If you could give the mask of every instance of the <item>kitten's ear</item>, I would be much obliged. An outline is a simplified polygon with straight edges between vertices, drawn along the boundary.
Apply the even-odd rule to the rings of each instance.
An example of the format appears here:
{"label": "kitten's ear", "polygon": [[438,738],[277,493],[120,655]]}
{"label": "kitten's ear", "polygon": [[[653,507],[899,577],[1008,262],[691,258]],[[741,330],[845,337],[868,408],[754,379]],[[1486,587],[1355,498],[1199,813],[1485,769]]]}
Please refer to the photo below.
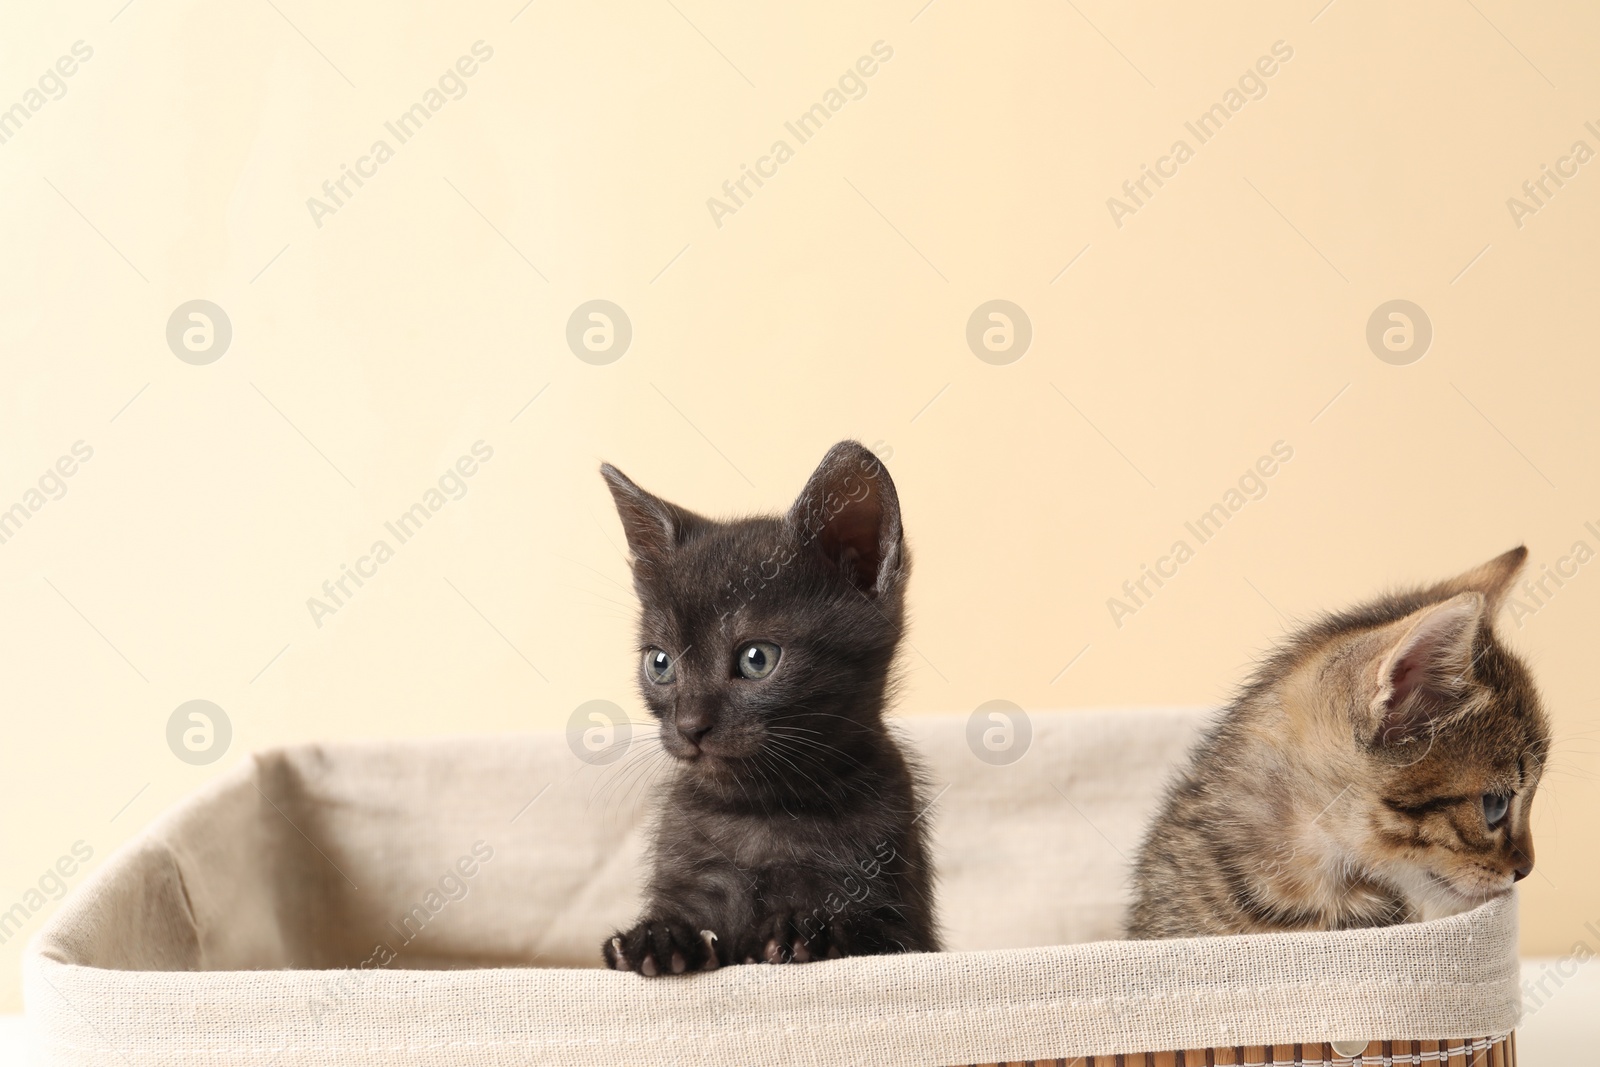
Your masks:
{"label": "kitten's ear", "polygon": [[1528,552],[1525,546],[1519,546],[1438,585],[1437,592],[1447,594],[1475,591],[1485,596],[1488,616],[1492,618],[1500,606],[1527,559]]}
{"label": "kitten's ear", "polygon": [[684,542],[690,532],[705,521],[695,514],[659,498],[640,488],[619,470],[609,464],[602,464],[600,470],[613,496],[629,547],[636,559],[658,561]]}
{"label": "kitten's ear", "polygon": [[1369,707],[1373,743],[1385,746],[1408,743],[1426,737],[1446,719],[1461,711],[1461,700],[1472,683],[1473,651],[1480,627],[1484,624],[1486,604],[1484,594],[1472,590],[1421,609],[1397,623],[1391,632],[1396,635],[1379,657],[1375,692]]}
{"label": "kitten's ear", "polygon": [[786,519],[804,546],[838,569],[854,586],[870,597],[881,597],[896,590],[906,574],[906,558],[897,493],[887,470],[875,455],[856,441],[843,441],[830,449],[793,505]]}

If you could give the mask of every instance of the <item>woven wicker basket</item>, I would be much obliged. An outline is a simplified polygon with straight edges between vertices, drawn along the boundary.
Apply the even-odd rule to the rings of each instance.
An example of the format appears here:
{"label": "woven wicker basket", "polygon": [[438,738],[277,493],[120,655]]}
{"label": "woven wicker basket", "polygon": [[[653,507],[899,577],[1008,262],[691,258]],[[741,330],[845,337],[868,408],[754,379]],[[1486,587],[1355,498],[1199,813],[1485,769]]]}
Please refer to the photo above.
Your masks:
{"label": "woven wicker basket", "polygon": [[1407,1067],[1441,1063],[1445,1067],[1517,1067],[1517,1036],[1479,1039],[1474,1041],[1369,1041],[1359,1049],[1349,1048],[1349,1055],[1325,1041],[1308,1045],[1236,1045],[1232,1048],[1193,1048],[1183,1053],[1113,1054],[1109,1056],[1076,1056],[1069,1059],[1030,1059],[999,1064],[982,1064],[977,1067],[1203,1067],[1267,1067],[1278,1064],[1300,1067]]}
{"label": "woven wicker basket", "polygon": [[1202,1067],[1262,1067],[1266,1065],[1294,1065],[1298,1067],[1349,1067],[1354,1064],[1382,1067],[1404,1067],[1440,1064],[1446,1067],[1516,1067],[1514,1034],[1503,1038],[1456,1041],[1405,1041],[1371,1042],[1357,1050],[1353,1047],[1338,1051],[1329,1043],[1264,1046],[1240,1046],[1137,1055],[1082,1056],[1071,1059],[1038,1060],[986,1065],[981,1067]]}
{"label": "woven wicker basket", "polygon": [[1504,898],[1452,919],[1374,931],[1133,943],[1116,940],[1128,865],[1167,769],[1188,748],[1203,717],[1194,711],[1125,711],[1035,715],[1014,763],[975,754],[966,717],[906,719],[905,730],[928,764],[947,953],[724,969],[710,974],[650,980],[597,968],[600,938],[635,915],[646,802],[637,750],[608,765],[583,762],[562,735],[286,748],[244,758],[113,855],[62,906],[28,949],[25,993],[45,1063],[110,1065],[337,1064],[883,1064],[927,1067],[1003,1063],[1118,1065],[1426,1063],[1480,1067],[1515,1063],[1510,1033],[1519,1015],[1514,899]]}

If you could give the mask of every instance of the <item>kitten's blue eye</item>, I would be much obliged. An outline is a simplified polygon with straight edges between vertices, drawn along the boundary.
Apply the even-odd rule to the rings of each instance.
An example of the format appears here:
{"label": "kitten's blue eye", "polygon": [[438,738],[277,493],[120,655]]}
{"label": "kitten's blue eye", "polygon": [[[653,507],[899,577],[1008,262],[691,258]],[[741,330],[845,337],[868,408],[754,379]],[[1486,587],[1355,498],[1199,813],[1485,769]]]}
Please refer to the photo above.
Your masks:
{"label": "kitten's blue eye", "polygon": [[740,675],[747,679],[758,680],[769,676],[778,663],[781,651],[778,646],[769,642],[751,642],[740,649],[737,656],[737,664]]}
{"label": "kitten's blue eye", "polygon": [[1505,818],[1509,809],[1510,797],[1492,794],[1486,794],[1481,798],[1487,823],[1491,829],[1497,827]]}
{"label": "kitten's blue eye", "polygon": [[648,679],[655,684],[669,684],[675,681],[675,665],[667,653],[658,648],[650,648],[645,651],[643,664],[645,673]]}

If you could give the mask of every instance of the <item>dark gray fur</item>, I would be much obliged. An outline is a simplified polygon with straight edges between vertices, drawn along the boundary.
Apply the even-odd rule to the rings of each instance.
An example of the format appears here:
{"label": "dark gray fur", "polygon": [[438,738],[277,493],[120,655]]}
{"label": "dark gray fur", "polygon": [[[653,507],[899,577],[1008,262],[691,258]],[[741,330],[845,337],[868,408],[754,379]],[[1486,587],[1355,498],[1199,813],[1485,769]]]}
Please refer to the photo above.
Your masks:
{"label": "dark gray fur", "polygon": [[[657,685],[640,669],[640,690],[675,769],[659,799],[644,914],[636,925],[605,940],[606,965],[651,974],[683,973],[743,962],[801,962],[838,956],[938,950],[919,775],[883,720],[904,623],[904,593],[909,566],[895,487],[878,458],[858,443],[844,441],[830,450],[787,515],[721,522],[704,518],[645,492],[609,464],[602,467],[627,534],[640,609],[640,657],[652,646],[669,652],[677,681]],[[751,640],[771,641],[783,650],[772,674],[758,681],[739,676],[734,655]]]}

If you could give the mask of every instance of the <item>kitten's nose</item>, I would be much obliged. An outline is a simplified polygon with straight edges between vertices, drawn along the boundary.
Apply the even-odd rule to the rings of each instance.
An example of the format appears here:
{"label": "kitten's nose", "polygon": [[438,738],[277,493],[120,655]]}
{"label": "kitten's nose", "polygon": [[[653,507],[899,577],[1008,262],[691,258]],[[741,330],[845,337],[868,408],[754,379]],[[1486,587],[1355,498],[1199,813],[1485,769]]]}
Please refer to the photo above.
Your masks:
{"label": "kitten's nose", "polygon": [[702,739],[711,729],[714,724],[712,718],[705,711],[697,709],[693,711],[681,712],[676,716],[676,727],[680,735],[691,744],[698,746]]}
{"label": "kitten's nose", "polygon": [[1525,878],[1532,871],[1534,864],[1534,848],[1530,833],[1525,830],[1510,842],[1510,857],[1517,862],[1513,869],[1514,881],[1519,881]]}

